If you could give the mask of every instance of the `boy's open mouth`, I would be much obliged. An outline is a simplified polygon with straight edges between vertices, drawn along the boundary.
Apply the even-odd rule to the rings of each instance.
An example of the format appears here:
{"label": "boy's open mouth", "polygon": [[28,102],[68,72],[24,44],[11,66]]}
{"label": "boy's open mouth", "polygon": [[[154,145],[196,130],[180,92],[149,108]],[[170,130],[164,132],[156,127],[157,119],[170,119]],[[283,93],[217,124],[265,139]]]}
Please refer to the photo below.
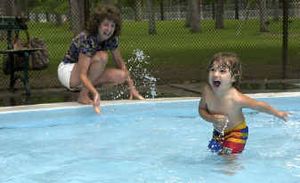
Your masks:
{"label": "boy's open mouth", "polygon": [[219,81],[213,81],[213,86],[215,87],[219,87],[221,84],[221,82]]}

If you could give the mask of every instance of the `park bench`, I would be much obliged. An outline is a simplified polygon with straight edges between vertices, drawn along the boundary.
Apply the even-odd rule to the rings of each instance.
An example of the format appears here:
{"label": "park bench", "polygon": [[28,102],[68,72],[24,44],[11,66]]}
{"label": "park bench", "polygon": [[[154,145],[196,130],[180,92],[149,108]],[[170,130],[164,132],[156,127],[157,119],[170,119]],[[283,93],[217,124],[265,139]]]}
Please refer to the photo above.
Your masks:
{"label": "park bench", "polygon": [[[26,22],[27,18],[26,17],[6,16],[0,16],[0,31],[6,32],[6,42],[7,46],[5,50],[0,50],[0,54],[3,54],[3,68],[4,73],[10,75],[9,88],[11,91],[15,91],[15,84],[18,79],[22,81],[25,90],[25,94],[29,96],[31,92],[30,93],[29,75],[30,65],[29,61],[30,59],[30,55],[35,52],[43,50],[45,48],[33,48],[28,44],[24,46],[20,47],[15,46],[17,40],[19,40],[19,31],[25,31],[28,43],[30,39],[29,34]],[[18,74],[17,72],[23,72],[23,75]]]}

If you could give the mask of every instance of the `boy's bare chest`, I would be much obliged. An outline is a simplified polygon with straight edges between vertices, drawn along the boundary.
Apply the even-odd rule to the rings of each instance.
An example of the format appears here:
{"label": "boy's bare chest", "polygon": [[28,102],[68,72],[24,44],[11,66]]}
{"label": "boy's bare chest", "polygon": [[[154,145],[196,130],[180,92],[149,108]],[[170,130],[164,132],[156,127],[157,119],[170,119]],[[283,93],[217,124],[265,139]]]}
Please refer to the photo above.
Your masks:
{"label": "boy's bare chest", "polygon": [[216,99],[214,99],[210,100],[207,104],[209,106],[207,106],[210,112],[214,113],[218,113],[227,114],[235,108],[233,101],[229,99],[224,99],[220,100]]}

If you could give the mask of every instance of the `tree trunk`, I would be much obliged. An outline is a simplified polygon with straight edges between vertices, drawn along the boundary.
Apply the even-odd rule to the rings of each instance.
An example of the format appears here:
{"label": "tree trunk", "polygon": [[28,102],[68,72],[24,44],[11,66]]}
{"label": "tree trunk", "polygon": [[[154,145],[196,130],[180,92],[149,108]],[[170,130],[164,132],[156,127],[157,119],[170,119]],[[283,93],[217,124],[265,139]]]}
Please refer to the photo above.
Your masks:
{"label": "tree trunk", "polygon": [[55,18],[56,22],[55,20],[55,25],[58,26],[62,25],[63,23],[62,19],[61,14],[57,13],[55,13]]}
{"label": "tree trunk", "polygon": [[238,20],[239,20],[239,0],[235,0],[235,19]]}
{"label": "tree trunk", "polygon": [[211,2],[211,12],[212,18],[214,21],[216,17],[215,8],[215,3],[213,2]]}
{"label": "tree trunk", "polygon": [[26,16],[27,2],[28,1],[15,1],[15,5],[16,15],[19,16],[23,17]]}
{"label": "tree trunk", "polygon": [[141,21],[142,19],[142,0],[136,0],[135,3],[135,21]]}
{"label": "tree trunk", "polygon": [[273,20],[275,21],[279,21],[280,13],[279,0],[272,0],[272,4],[273,14]]}
{"label": "tree trunk", "polygon": [[191,3],[192,6],[190,7],[192,7],[191,12],[191,32],[200,32],[200,24],[199,11],[198,0],[192,0]]}
{"label": "tree trunk", "polygon": [[216,29],[223,29],[224,27],[224,0],[217,0],[216,11],[216,18],[215,25]]}
{"label": "tree trunk", "polygon": [[[204,19],[203,8],[204,8],[203,4],[203,0],[198,0],[199,13],[200,21]],[[201,23],[200,26],[201,28]]]}
{"label": "tree trunk", "polygon": [[50,13],[46,11],[45,13],[46,17],[46,21],[48,22],[52,21],[50,19]]}
{"label": "tree trunk", "polygon": [[160,0],[160,8],[161,20],[164,20],[164,4],[163,0]]}
{"label": "tree trunk", "polygon": [[69,2],[70,10],[71,28],[74,35],[76,35],[82,31],[83,31],[85,27],[84,12],[84,1],[80,0],[70,0]]}
{"label": "tree trunk", "polygon": [[266,4],[266,0],[258,0],[257,3],[258,1],[259,8],[260,24],[260,32],[268,32],[268,27],[267,23],[268,25],[267,19]]}
{"label": "tree trunk", "polygon": [[87,27],[87,24],[90,18],[90,0],[84,0],[84,11],[83,9],[84,13],[84,27]]}
{"label": "tree trunk", "polygon": [[187,0],[187,5],[186,16],[185,27],[191,27],[191,23],[192,13],[192,7],[193,9],[192,5],[192,1],[194,0]]}
{"label": "tree trunk", "polygon": [[282,42],[282,79],[286,79],[287,77],[287,73],[288,57],[288,0],[282,0],[283,6],[283,18],[282,22],[283,28],[282,26],[283,31]]}
{"label": "tree trunk", "polygon": [[148,25],[149,25],[148,29],[148,33],[151,35],[158,33],[156,31],[155,13],[154,8],[154,4],[153,0],[147,0],[148,17]]}
{"label": "tree trunk", "polygon": [[16,8],[15,0],[9,0],[5,2],[0,2],[3,3],[3,9],[4,7],[3,11],[4,9],[4,15],[9,16],[15,16],[17,15]]}
{"label": "tree trunk", "polygon": [[102,3],[105,4],[113,4],[113,0],[102,0]]}

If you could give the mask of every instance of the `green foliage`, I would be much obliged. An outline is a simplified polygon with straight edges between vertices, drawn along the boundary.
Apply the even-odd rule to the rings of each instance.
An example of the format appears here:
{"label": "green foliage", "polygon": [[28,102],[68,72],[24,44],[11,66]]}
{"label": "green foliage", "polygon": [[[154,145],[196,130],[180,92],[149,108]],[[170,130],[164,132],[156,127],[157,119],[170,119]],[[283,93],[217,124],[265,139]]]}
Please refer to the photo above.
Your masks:
{"label": "green foliage", "polygon": [[30,1],[29,1],[28,5],[28,9],[32,12],[40,12],[57,13],[65,13],[67,12],[69,7],[68,2],[69,1],[63,0],[34,0]]}
{"label": "green foliage", "polygon": [[[250,64],[257,63],[262,65],[265,64],[281,65],[281,47],[282,45],[281,22],[270,22],[270,33],[259,33],[259,25],[258,20],[248,20],[244,22],[235,20],[225,20],[225,30],[214,30],[214,21],[206,20],[202,22],[202,32],[195,34],[190,33],[188,29],[184,28],[184,21],[157,21],[157,35],[148,35],[148,22],[144,22],[124,21],[122,33],[120,37],[120,46],[123,56],[127,61],[134,49],[140,49],[150,56],[150,63],[158,67],[162,66],[173,67],[177,67],[183,65],[193,67],[201,65],[205,66],[209,58],[215,53],[221,51],[230,51],[238,53],[245,64]],[[29,30],[32,37],[40,37],[46,41],[50,55],[50,66],[48,70],[52,75],[56,74],[57,66],[65,54],[74,35],[69,30],[69,25],[58,26],[48,23],[30,23]],[[289,50],[289,63],[297,63],[299,54],[300,20],[294,19],[290,25],[293,29],[290,31]]]}

